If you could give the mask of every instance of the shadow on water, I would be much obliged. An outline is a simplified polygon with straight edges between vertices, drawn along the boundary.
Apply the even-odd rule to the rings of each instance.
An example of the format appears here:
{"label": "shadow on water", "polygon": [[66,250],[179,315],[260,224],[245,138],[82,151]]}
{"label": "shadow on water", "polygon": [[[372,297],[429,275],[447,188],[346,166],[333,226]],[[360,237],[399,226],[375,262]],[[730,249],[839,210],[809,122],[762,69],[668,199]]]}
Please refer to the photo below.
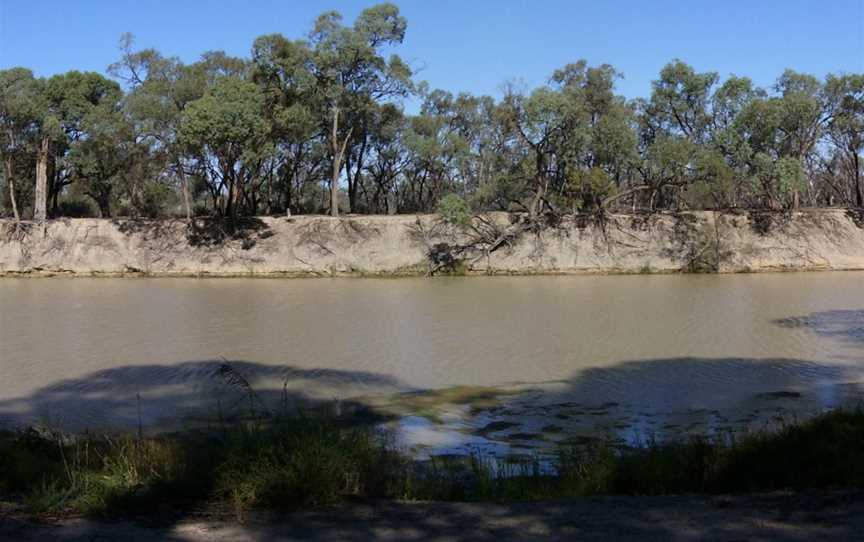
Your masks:
{"label": "shadow on water", "polygon": [[[518,395],[501,395],[499,404],[477,409],[463,410],[463,417],[452,416],[440,425],[418,423],[417,418],[411,418],[412,425],[401,429],[409,435],[407,445],[423,446],[423,440],[437,441],[438,449],[432,448],[433,453],[474,453],[485,454],[550,452],[561,442],[603,439],[627,445],[638,445],[657,440],[672,440],[698,434],[716,435],[767,429],[806,418],[832,408],[858,405],[864,397],[864,371],[847,365],[835,365],[799,359],[777,358],[701,358],[684,357],[627,361],[608,367],[595,367],[576,372],[571,378],[554,382],[523,385]],[[459,441],[459,432],[470,436]]]}
{"label": "shadow on water", "polygon": [[[140,424],[147,429],[177,429],[189,424],[198,425],[224,419],[305,406],[324,400],[332,400],[356,394],[359,389],[396,392],[406,389],[399,381],[391,377],[363,371],[347,371],[331,369],[304,369],[286,365],[274,365],[243,361],[207,360],[165,365],[133,365],[101,370],[82,377],[59,381],[36,391],[29,396],[0,401],[0,427],[41,424],[69,431],[108,429],[134,429]],[[346,401],[341,407],[356,409],[359,405]]]}
{"label": "shadow on water", "polygon": [[[798,359],[671,358],[626,361],[611,367],[586,369],[558,382],[527,386],[516,395],[475,413],[478,419],[512,419],[520,424],[511,433],[529,434],[536,429],[539,438],[549,439],[614,418],[613,412],[621,413],[621,427],[610,428],[623,433],[645,423],[644,431],[660,429],[677,414],[720,423],[727,412],[769,409],[785,404],[794,409],[806,404],[819,409],[841,404],[845,397],[860,397],[859,374],[851,368]],[[28,397],[0,402],[0,416],[16,416],[22,421],[46,410],[88,416],[99,411],[101,421],[129,421],[135,417],[136,394],[141,393],[143,417],[156,420],[171,411],[201,408],[200,394],[219,398],[224,406],[234,400],[242,412],[244,394],[220,374],[223,361],[198,361],[171,365],[128,366],[96,372],[81,378],[61,381],[37,391]],[[420,540],[445,533],[461,537],[467,528],[474,529],[471,537],[478,540],[523,539],[526,534],[502,519],[484,531],[474,526],[499,514],[504,518],[512,513],[512,508],[440,505],[448,510],[430,519],[419,513],[389,512],[389,503],[376,504],[377,524],[355,518],[354,512],[334,510],[274,518],[274,524],[252,527],[267,538],[370,540],[376,536],[382,523],[389,529],[398,529],[402,540]],[[315,400],[311,389],[322,384],[344,393],[356,386],[377,386],[401,393],[406,387],[391,377],[363,372],[311,369],[237,361],[230,364],[254,386],[267,382],[289,381],[295,384],[290,393],[276,388],[258,388],[262,404],[277,405],[288,395],[291,401]],[[688,504],[659,498],[627,514],[616,514],[605,532],[659,536],[676,534],[673,528],[651,520],[652,514],[680,514],[680,507]],[[522,506],[520,516],[540,531],[559,535],[567,529],[599,528],[600,519],[580,519],[579,528],[561,522],[573,510],[556,502]],[[190,508],[137,519],[156,524],[162,540],[184,540],[177,526],[195,517]],[[104,525],[85,523],[67,539],[82,539],[103,531]],[[586,510],[582,518],[593,518],[592,505],[600,512],[608,512],[597,499],[578,501]],[[24,527],[9,525],[17,520],[0,518],[0,534]],[[773,506],[765,503],[761,514]]]}
{"label": "shadow on water", "polygon": [[832,310],[830,311],[814,312],[804,316],[791,317],[774,320],[773,323],[783,328],[804,330],[829,339],[835,339],[850,345],[864,346],[864,310]]}
{"label": "shadow on water", "polygon": [[225,360],[192,361],[175,364],[132,365],[102,370],[81,377],[58,381],[26,396],[0,401],[0,427],[36,424],[71,431],[114,429],[160,431],[207,425],[224,420],[325,403],[343,413],[355,413],[369,419],[400,418],[395,427],[405,447],[421,449],[428,453],[503,453],[543,449],[569,438],[601,437],[630,444],[697,434],[762,429],[778,421],[790,421],[844,405],[857,404],[861,399],[864,368],[791,358],[679,358],[628,360],[612,366],[583,369],[564,380],[488,388],[459,388],[419,391],[390,376],[362,371],[300,368],[243,361],[228,361],[233,373],[224,374]]}
{"label": "shadow on water", "polygon": [[[864,367],[851,363],[839,364],[792,358],[711,358],[678,357],[623,361],[612,366],[587,368],[564,380],[552,383],[540,383],[499,407],[489,409],[453,423],[454,427],[472,435],[473,440],[452,445],[452,433],[447,453],[499,453],[503,450],[533,452],[553,450],[562,441],[585,441],[602,438],[626,445],[639,445],[648,442],[680,439],[692,435],[716,435],[773,429],[783,424],[799,421],[833,408],[861,405],[864,394]],[[864,346],[864,310],[833,310],[774,320],[773,324],[786,329],[803,331],[849,347]]]}
{"label": "shadow on water", "polygon": [[[860,404],[864,391],[864,367],[793,358],[676,358],[627,360],[611,366],[583,369],[562,380],[503,388],[483,395],[483,405],[456,404],[465,416],[449,427],[459,437],[501,444],[513,451],[532,451],[571,438],[602,432],[627,444],[646,439],[764,427],[777,417],[786,421],[804,418],[830,408]],[[411,396],[417,392],[393,377],[368,372],[302,368],[232,360],[230,364],[255,391],[258,403],[249,403],[247,394],[223,372],[224,360],[210,360],[169,364],[133,365],[98,371],[82,377],[55,382],[25,397],[0,401],[0,425],[32,423],[41,419],[55,420],[67,430],[117,426],[134,429],[139,420],[146,426],[157,426],[168,418],[204,419],[215,415],[240,416],[250,409],[276,409],[285,404],[306,404],[323,399],[358,396],[357,388]],[[390,528],[399,528],[402,540],[421,539],[444,532],[462,536],[466,528],[499,513],[504,517],[513,512],[508,508],[454,508],[431,519],[421,515],[389,515],[384,502],[377,508]],[[335,536],[347,540],[367,540],[379,533],[369,521],[354,521],[349,513],[335,518],[339,511],[297,515],[298,521],[277,518],[280,527],[259,527],[266,535],[325,540]],[[817,335],[855,345],[864,345],[864,311],[828,311],[774,321],[778,327],[805,329]],[[649,516],[663,511],[650,506],[617,516],[609,532],[658,536],[677,534]],[[545,503],[534,508],[526,507],[520,515],[544,532],[561,534],[562,518],[572,511]],[[158,519],[163,540],[183,540],[174,528],[191,516],[181,509]],[[475,539],[523,538],[525,533],[502,524],[471,536]],[[96,534],[103,526],[86,524],[74,533],[74,540]],[[0,534],[15,531],[14,520],[0,517]],[[484,448],[456,444],[453,452],[484,452]],[[350,408],[375,408],[358,398]],[[680,505],[671,503],[671,510],[678,514]],[[488,400],[498,392],[497,402]]]}

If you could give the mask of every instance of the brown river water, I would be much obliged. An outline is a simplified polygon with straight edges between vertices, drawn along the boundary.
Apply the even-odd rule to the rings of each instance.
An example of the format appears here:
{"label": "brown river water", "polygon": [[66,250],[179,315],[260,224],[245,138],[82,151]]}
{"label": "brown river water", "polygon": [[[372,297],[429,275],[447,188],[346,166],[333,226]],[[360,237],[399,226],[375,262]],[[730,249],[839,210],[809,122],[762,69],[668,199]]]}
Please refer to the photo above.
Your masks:
{"label": "brown river water", "polygon": [[[604,433],[629,442],[679,434],[760,428],[860,400],[864,379],[864,272],[732,275],[509,277],[410,279],[0,279],[0,426],[39,424],[71,430],[137,427],[166,428],[224,417],[234,409],[276,409],[297,401],[320,400],[381,405],[400,415],[394,424],[405,446],[435,452],[529,449],[575,435]],[[218,372],[225,359],[256,390],[253,406]]]}

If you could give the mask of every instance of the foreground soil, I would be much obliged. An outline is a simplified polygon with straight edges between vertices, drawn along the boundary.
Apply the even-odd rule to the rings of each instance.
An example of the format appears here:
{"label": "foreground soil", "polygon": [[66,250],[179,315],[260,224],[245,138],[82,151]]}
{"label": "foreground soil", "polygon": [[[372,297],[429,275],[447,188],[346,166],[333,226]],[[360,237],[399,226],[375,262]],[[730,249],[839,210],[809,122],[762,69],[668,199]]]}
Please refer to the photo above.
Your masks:
{"label": "foreground soil", "polygon": [[404,541],[425,540],[604,540],[672,540],[761,541],[860,540],[864,535],[864,492],[807,492],[733,496],[601,497],[549,502],[494,504],[385,502],[342,506],[318,511],[278,515],[270,514],[251,515],[242,524],[227,518],[204,516],[142,521],[100,522],[81,518],[39,519],[27,518],[10,509],[0,509],[0,540],[40,541],[157,540],[198,542],[221,541],[286,540]]}

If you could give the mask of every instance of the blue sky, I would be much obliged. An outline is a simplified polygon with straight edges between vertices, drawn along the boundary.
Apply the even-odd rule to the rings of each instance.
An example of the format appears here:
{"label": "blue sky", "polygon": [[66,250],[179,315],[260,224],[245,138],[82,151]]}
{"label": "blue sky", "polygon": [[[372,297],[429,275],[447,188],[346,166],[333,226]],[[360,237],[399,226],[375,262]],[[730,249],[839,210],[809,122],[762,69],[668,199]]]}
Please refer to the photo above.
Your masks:
{"label": "blue sky", "polygon": [[[627,97],[646,96],[650,91],[650,84],[664,64],[677,56],[700,69],[751,76],[757,84],[768,86],[787,67],[822,76],[829,72],[864,72],[864,0],[688,1],[645,0],[641,1],[492,0],[396,0],[409,25],[405,43],[396,50],[435,88],[499,96],[502,83],[514,80],[529,87],[541,85],[555,68],[584,57],[591,64],[610,63],[626,76],[617,87]],[[117,44],[121,32],[133,32],[140,47],[151,47],[193,62],[202,51],[220,49],[234,55],[246,56],[255,36],[276,31],[293,38],[305,36],[319,12],[336,8],[349,22],[373,1],[227,0],[0,0],[0,67],[26,65],[42,76],[75,69],[102,71],[118,57]]]}

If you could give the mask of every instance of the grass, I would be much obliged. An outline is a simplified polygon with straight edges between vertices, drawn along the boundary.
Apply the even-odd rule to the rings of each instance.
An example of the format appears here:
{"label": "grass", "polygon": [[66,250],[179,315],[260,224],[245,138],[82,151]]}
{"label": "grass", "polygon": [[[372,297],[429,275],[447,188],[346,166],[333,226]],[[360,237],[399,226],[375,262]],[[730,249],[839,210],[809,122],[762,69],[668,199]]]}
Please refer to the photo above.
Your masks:
{"label": "grass", "polygon": [[407,467],[402,457],[391,451],[369,428],[353,428],[322,417],[300,417],[290,419],[240,424],[212,433],[199,432],[141,439],[130,436],[120,437],[81,435],[67,442],[57,435],[43,435],[33,430],[0,434],[0,493],[19,495],[30,512],[74,512],[100,516],[129,513],[146,513],[167,504],[174,510],[205,505],[228,505],[240,517],[249,508],[294,509],[331,504],[352,496],[386,496],[394,494],[395,483]]}
{"label": "grass", "polygon": [[350,425],[324,416],[305,416],[233,425],[215,432],[194,432],[151,438],[80,435],[73,440],[32,430],[0,433],[0,494],[15,495],[30,512],[71,512],[98,515],[138,514],[216,507],[228,509],[241,519],[249,509],[289,510],[334,504],[345,500],[378,498],[463,501],[497,501],[538,500],[604,494],[736,493],[785,489],[864,488],[864,410],[834,411],[778,431],[717,439],[700,439],[622,449],[596,444],[588,446],[562,445],[551,463],[531,457],[498,459],[478,457],[439,459],[417,464],[394,449],[369,426]]}

